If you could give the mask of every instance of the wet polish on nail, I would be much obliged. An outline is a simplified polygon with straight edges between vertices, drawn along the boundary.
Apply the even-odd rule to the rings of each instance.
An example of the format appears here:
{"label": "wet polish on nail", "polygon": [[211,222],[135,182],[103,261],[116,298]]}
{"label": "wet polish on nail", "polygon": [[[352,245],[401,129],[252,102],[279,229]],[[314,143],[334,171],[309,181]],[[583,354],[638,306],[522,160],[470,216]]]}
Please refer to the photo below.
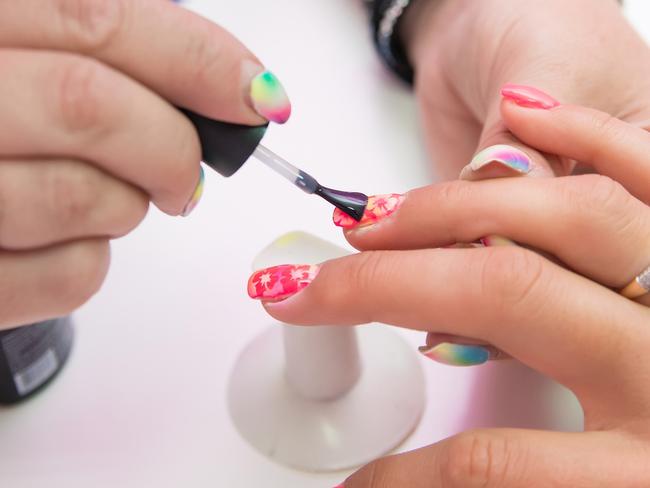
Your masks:
{"label": "wet polish on nail", "polygon": [[281,124],[285,123],[290,118],[291,112],[291,104],[284,88],[276,76],[269,71],[264,71],[252,79],[251,83],[250,96],[253,106],[258,113],[268,120]]}
{"label": "wet polish on nail", "polygon": [[344,228],[348,228],[363,227],[372,225],[394,213],[404,200],[404,196],[399,194],[388,194],[382,195],[370,196],[363,216],[360,221],[357,221],[337,208],[334,210],[333,221],[336,226]]}
{"label": "wet polish on nail", "polygon": [[523,107],[529,108],[546,109],[546,110],[554,108],[560,105],[560,103],[552,97],[539,89],[530,86],[511,84],[507,84],[502,87],[501,94],[504,98],[510,100]]}
{"label": "wet polish on nail", "polygon": [[204,188],[204,181],[205,177],[203,168],[200,166],[200,173],[199,180],[192,196],[188,202],[183,210],[181,215],[184,217],[188,216],[195,208],[198,204],[203,194]]}
{"label": "wet polish on nail", "polygon": [[440,363],[452,366],[473,366],[482,364],[486,362],[490,359],[490,351],[485,347],[477,345],[467,345],[448,343],[440,343],[434,346],[423,346],[419,348],[419,351],[428,358]]}
{"label": "wet polish on nail", "polygon": [[248,293],[251,298],[265,300],[281,300],[290,297],[305,288],[315,279],[320,267],[317,265],[280,265],[256,271],[249,279],[248,284]]}

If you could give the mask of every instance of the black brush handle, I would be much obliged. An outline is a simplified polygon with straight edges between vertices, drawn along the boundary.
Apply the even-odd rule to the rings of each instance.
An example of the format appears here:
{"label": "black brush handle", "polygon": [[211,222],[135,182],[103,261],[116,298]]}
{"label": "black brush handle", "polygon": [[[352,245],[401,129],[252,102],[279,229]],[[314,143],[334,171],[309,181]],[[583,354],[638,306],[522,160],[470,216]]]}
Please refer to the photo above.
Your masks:
{"label": "black brush handle", "polygon": [[269,124],[258,126],[250,126],[224,122],[211,119],[185,109],[181,109],[195,127],[198,133],[202,148],[202,161],[224,177],[229,177],[239,170],[250,157],[260,143],[265,134]]}

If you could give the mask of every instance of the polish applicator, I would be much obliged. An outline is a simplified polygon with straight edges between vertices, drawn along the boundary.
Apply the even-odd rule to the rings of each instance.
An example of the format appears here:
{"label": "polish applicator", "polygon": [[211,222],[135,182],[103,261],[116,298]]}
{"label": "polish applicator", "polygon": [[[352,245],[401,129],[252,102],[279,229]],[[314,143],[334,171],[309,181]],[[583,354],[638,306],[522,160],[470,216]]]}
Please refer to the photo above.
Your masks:
{"label": "polish applicator", "polygon": [[205,117],[183,108],[183,112],[197,129],[202,148],[202,161],[224,177],[229,177],[236,173],[251,156],[255,158],[288,180],[306,193],[317,195],[336,207],[357,221],[361,220],[368,203],[368,198],[364,193],[342,191],[324,187],[312,176],[296,167],[261,144],[269,124],[258,126],[249,126],[219,121]]}

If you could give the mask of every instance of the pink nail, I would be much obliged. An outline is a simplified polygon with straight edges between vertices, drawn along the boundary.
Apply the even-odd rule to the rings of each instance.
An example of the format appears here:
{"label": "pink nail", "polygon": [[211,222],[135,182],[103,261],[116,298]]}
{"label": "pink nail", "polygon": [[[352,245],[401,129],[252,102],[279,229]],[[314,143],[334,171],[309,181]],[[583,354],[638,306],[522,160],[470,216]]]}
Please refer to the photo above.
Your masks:
{"label": "pink nail", "polygon": [[336,208],[333,216],[333,221],[336,226],[346,228],[350,228],[363,227],[372,225],[394,213],[404,200],[404,196],[399,194],[388,194],[384,195],[378,195],[369,197],[367,206],[362,219],[358,222],[348,215]]}
{"label": "pink nail", "polygon": [[281,265],[256,271],[249,279],[248,284],[248,294],[252,299],[272,300],[276,301],[285,299],[297,293],[309,285],[317,275],[319,269],[319,265]]}
{"label": "pink nail", "polygon": [[544,92],[536,88],[524,85],[507,84],[502,87],[501,94],[504,98],[510,100],[522,107],[544,109],[551,109],[560,105],[560,103],[552,97]]}

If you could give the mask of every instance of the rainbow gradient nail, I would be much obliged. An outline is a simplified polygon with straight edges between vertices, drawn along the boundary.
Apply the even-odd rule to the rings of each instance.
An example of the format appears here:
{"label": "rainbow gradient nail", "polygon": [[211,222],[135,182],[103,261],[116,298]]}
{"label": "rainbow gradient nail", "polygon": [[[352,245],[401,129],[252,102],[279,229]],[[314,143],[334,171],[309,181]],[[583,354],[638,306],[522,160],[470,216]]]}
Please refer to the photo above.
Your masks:
{"label": "rainbow gradient nail", "polygon": [[485,347],[477,345],[467,345],[448,343],[440,343],[434,346],[423,346],[419,348],[419,351],[428,358],[443,364],[453,366],[473,366],[482,364],[486,362],[490,359],[490,351]]}
{"label": "rainbow gradient nail", "polygon": [[335,209],[333,216],[333,221],[336,226],[346,228],[364,227],[375,224],[380,220],[389,216],[395,212],[404,200],[404,196],[399,194],[380,195],[370,196],[364,213],[360,221],[357,221],[339,209]]}
{"label": "rainbow gradient nail", "polygon": [[198,204],[203,194],[204,188],[204,184],[205,176],[204,171],[202,167],[200,167],[200,175],[199,180],[192,196],[188,202],[183,210],[181,215],[184,217],[188,216],[195,208]]}
{"label": "rainbow gradient nail", "polygon": [[275,75],[269,71],[265,71],[256,76],[251,82],[250,97],[254,108],[260,115],[269,120],[283,125],[290,118],[291,112],[291,104],[283,86]]}
{"label": "rainbow gradient nail", "polygon": [[486,166],[493,163],[500,164],[521,174],[526,174],[531,171],[532,163],[530,157],[522,151],[514,147],[507,145],[494,145],[479,152],[472,160],[468,166],[473,171],[477,171]]}

